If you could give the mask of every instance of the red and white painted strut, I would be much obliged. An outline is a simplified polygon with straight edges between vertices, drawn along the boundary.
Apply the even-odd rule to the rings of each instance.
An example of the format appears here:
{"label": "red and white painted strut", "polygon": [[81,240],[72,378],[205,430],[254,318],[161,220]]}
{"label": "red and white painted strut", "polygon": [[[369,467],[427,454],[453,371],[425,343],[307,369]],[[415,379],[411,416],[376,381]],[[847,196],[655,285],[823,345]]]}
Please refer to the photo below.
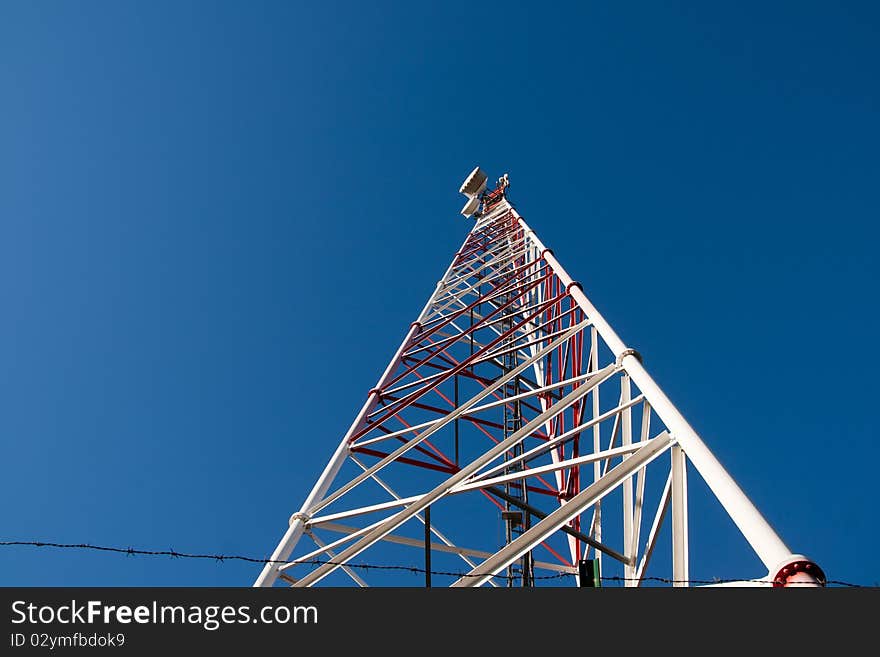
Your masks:
{"label": "red and white painted strut", "polygon": [[[626,345],[507,198],[506,175],[495,190],[485,192],[485,177],[477,168],[461,189],[469,198],[463,214],[475,213],[474,225],[332,455],[254,585],[271,586],[280,580],[298,588],[319,583],[369,585],[347,565],[369,553],[371,561],[420,560],[463,575],[441,583],[453,586],[532,586],[536,571],[571,573],[570,584],[585,585],[584,564],[605,575],[624,578],[627,586],[637,587],[649,576],[667,576],[681,586],[689,581],[688,464],[704,480],[769,574],[743,573],[742,586],[762,579],[780,587],[790,583],[823,585],[825,576],[815,563],[789,549],[642,365],[640,354]],[[294,554],[305,535],[314,545]],[[370,585],[401,584],[397,581],[370,581]],[[723,563],[715,570],[728,577]]]}

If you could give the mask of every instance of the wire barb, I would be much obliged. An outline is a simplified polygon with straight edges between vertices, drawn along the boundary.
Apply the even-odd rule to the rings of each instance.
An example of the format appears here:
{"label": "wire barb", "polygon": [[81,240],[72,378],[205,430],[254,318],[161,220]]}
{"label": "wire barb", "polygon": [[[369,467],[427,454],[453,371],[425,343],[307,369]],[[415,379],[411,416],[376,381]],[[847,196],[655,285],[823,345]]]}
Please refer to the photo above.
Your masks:
{"label": "wire barb", "polygon": [[[129,556],[167,556],[172,558],[213,560],[219,563],[235,560],[251,563],[262,564],[274,563],[283,564],[292,563],[286,560],[264,559],[240,555],[184,553],[172,549],[166,550],[152,550],[138,549],[131,547],[123,548],[82,543],[72,544],[37,541],[0,541],[0,547],[23,546],[89,550],[125,554]],[[316,566],[325,565],[346,566],[353,569],[370,570],[401,571],[417,574],[425,574],[429,572],[433,575],[455,577],[486,577],[486,574],[477,574],[437,570],[427,570],[418,566],[391,564],[343,563],[330,560],[312,559],[295,563],[298,565],[307,565]],[[619,576],[601,576],[601,580],[609,582],[620,582],[635,581],[671,584],[683,583],[690,584],[719,584],[741,582],[772,584],[772,580],[754,579],[725,579],[699,580],[695,579],[681,580],[656,576],[647,576],[640,578],[627,578]],[[552,580],[575,576],[575,573],[562,572],[551,575],[534,576],[534,580]],[[827,580],[825,585],[855,588],[862,588],[867,586],[838,580]],[[508,579],[510,575],[498,574],[490,577],[501,579]],[[796,582],[791,585],[800,584]]]}

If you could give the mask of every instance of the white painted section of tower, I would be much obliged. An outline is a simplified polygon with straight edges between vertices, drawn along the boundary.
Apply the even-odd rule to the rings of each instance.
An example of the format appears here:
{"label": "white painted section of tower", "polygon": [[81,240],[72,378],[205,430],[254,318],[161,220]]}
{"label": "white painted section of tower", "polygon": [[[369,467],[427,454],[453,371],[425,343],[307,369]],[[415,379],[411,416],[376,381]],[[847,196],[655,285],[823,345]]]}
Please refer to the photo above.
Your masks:
{"label": "white painted section of tower", "polygon": [[558,527],[567,522],[613,490],[641,467],[645,466],[669,448],[671,439],[665,431],[663,435],[651,440],[629,458],[610,470],[598,481],[593,483],[576,495],[567,503],[554,511],[497,552],[469,573],[452,584],[453,587],[475,587],[480,585],[556,531]]}
{"label": "white painted section of tower", "polygon": [[[476,286],[494,279],[469,282],[485,266],[501,271],[524,254],[529,277],[552,273],[587,319],[568,330],[517,344],[517,358],[526,358],[509,376],[530,367],[535,370],[537,386],[527,382],[527,391],[515,396],[524,398],[586,378],[593,390],[575,390],[552,406],[540,396],[541,414],[515,434],[550,427],[551,419],[574,400],[592,394],[592,420],[581,424],[581,429],[593,428],[594,454],[564,460],[551,448],[549,465],[535,467],[530,474],[552,474],[561,490],[562,469],[594,463],[593,483],[472,570],[480,577],[460,580],[454,586],[472,586],[486,581],[586,509],[593,507],[589,544],[601,550],[601,500],[610,490],[622,485],[624,556],[609,550],[608,554],[623,561],[627,585],[640,585],[668,506],[672,510],[673,580],[688,580],[688,550],[686,458],[692,463],[768,570],[771,580],[780,572],[778,583],[817,584],[816,578],[797,569],[815,567],[804,557],[792,553],[644,368],[638,353],[628,348],[515,209],[503,196],[486,214],[476,215],[472,234],[502,218],[519,223],[525,240],[508,238],[483,251],[482,259],[470,261],[472,250],[464,257],[467,238],[399,347],[298,512],[292,515],[286,532],[257,579],[254,586],[271,586],[285,566],[312,517],[364,480],[374,478],[395,500],[317,518],[314,524],[402,505],[408,507],[357,532],[358,540],[339,554],[332,553],[337,543],[319,547],[337,563],[323,565],[299,580],[297,586],[313,585],[340,566],[361,586],[365,583],[344,565],[376,542],[395,538],[390,532],[412,517],[421,520],[420,510],[448,495],[522,479],[522,473],[491,476],[500,466],[491,464],[504,450],[527,436],[505,440],[426,493],[400,498],[375,476],[382,467],[465,413],[488,409],[512,401],[507,399],[475,406],[476,402],[504,383],[504,376],[442,418],[364,440],[361,446],[394,438],[424,428],[425,432],[370,467],[337,490],[328,492],[346,459],[352,456],[352,437],[366,428],[378,412],[379,394],[406,356],[427,351],[427,346],[412,348],[418,332],[439,322],[448,322],[462,334],[466,333],[452,321]],[[589,327],[593,346],[589,358],[592,374],[543,386],[543,353]],[[644,492],[645,465],[671,445],[672,468],[640,562],[637,558]],[[612,370],[621,375],[621,400],[618,408],[622,447],[601,450],[599,423],[598,384],[610,376]],[[647,442],[649,424],[643,419],[641,440],[634,445],[631,406],[643,402],[647,416],[653,410],[669,430]],[[528,293],[522,316],[544,303],[544,289],[539,285]],[[614,355],[616,362],[599,371],[599,336]],[[604,473],[599,460],[618,454],[624,457],[622,464]],[[485,189],[484,174],[477,168],[472,172],[469,189]],[[525,323],[525,335],[547,330],[537,318]],[[439,373],[397,387],[402,390],[443,375]],[[454,343],[457,337],[441,335],[434,348]],[[573,563],[577,560],[575,539],[569,535]],[[507,353],[497,349],[477,363]],[[500,335],[496,326],[490,322],[485,328]],[[404,539],[417,548],[425,541]],[[442,538],[445,549],[454,549],[452,542]],[[637,386],[639,394],[633,398],[630,381]],[[639,475],[634,499],[632,477]],[[505,281],[501,272],[493,277]]]}
{"label": "white painted section of tower", "polygon": [[[570,288],[571,295],[594,325],[602,338],[666,425],[731,518],[770,572],[780,563],[791,559],[793,555],[790,550],[713,454],[675,406],[657,385],[636,356],[628,350],[624,343],[576,284]],[[573,280],[552,253],[544,245],[520,215],[512,208],[527,237],[537,245],[548,263],[564,285],[568,286]]]}
{"label": "white painted section of tower", "polygon": [[689,580],[689,556],[687,486],[687,474],[685,453],[678,444],[671,449],[671,493],[672,515],[673,587],[687,587]]}
{"label": "white painted section of tower", "polygon": [[[253,587],[271,587],[276,581],[281,563],[287,560],[301,537],[305,528],[305,522],[314,506],[321,502],[349,454],[350,441],[352,436],[362,427],[362,423],[376,401],[377,392],[371,391],[357,416],[337,447],[333,455],[298,512],[292,515],[288,528],[255,582]],[[373,390],[382,388],[399,362],[402,355],[418,328],[417,323],[413,323]],[[458,256],[467,242],[467,237],[462,244],[419,316],[420,322],[433,304],[438,292],[454,267]]]}

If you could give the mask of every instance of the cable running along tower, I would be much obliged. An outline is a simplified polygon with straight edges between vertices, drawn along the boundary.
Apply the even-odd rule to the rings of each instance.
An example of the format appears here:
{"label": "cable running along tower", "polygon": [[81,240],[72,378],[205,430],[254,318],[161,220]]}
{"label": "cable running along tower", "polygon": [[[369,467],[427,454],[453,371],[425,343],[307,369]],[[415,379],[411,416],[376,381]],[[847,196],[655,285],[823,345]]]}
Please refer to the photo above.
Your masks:
{"label": "cable running along tower", "polygon": [[473,219],[473,226],[421,313],[411,326],[300,509],[290,517],[287,530],[254,585],[411,585],[413,575],[357,568],[358,564],[402,564],[424,569],[426,586],[599,586],[603,578],[620,577],[625,586],[639,587],[646,577],[664,577],[683,587],[689,580],[688,464],[699,474],[756,555],[754,572],[730,573],[725,563],[712,564],[717,575],[742,578],[733,584],[766,586],[825,585],[822,570],[805,556],[793,554],[647,372],[637,351],[627,347],[509,201],[507,174],[489,191],[486,176],[477,166],[459,190],[468,198],[462,214]]}

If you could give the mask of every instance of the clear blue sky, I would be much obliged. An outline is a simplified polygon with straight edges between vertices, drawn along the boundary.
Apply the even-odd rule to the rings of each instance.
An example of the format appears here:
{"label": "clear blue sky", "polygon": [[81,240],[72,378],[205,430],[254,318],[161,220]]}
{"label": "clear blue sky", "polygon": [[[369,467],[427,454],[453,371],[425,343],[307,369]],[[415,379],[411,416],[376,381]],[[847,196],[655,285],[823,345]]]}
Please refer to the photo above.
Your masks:
{"label": "clear blue sky", "polygon": [[[510,172],[512,200],[627,342],[641,351],[649,369],[791,547],[814,557],[832,578],[871,584],[880,579],[872,548],[880,539],[876,506],[878,319],[880,12],[875,3],[531,3],[3,2],[0,6],[0,458],[0,537],[267,556],[461,241],[469,224],[459,216],[459,181],[477,163],[494,175]],[[0,585],[249,585],[259,570],[253,566],[3,547],[0,551]],[[729,572],[705,572],[693,546],[691,575],[725,577]]]}

